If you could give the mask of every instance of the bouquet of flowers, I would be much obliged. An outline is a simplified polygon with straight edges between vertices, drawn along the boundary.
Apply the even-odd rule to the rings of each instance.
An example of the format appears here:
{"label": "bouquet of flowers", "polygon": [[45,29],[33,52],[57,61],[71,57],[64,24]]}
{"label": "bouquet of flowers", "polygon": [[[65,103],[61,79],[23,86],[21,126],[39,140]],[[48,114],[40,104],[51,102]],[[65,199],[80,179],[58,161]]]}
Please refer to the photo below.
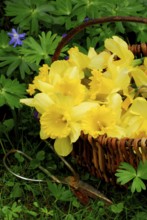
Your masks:
{"label": "bouquet of flowers", "polygon": [[54,61],[50,66],[44,64],[39,70],[39,74],[35,76],[33,82],[29,86],[27,91],[31,97],[19,100],[20,102],[36,109],[39,114],[40,126],[40,138],[44,140],[50,138],[55,139],[54,144],[55,151],[62,156],[66,156],[71,153],[73,143],[77,141],[82,132],[95,138],[101,135],[105,134],[109,137],[116,137],[120,139],[125,137],[132,138],[136,138],[147,137],[147,58],[141,59],[135,59],[133,53],[129,50],[126,42],[116,35],[111,38],[106,39],[104,43],[105,49],[101,52],[97,53],[94,48],[90,48],[87,54],[80,52],[77,46],[68,50],[68,59]]}

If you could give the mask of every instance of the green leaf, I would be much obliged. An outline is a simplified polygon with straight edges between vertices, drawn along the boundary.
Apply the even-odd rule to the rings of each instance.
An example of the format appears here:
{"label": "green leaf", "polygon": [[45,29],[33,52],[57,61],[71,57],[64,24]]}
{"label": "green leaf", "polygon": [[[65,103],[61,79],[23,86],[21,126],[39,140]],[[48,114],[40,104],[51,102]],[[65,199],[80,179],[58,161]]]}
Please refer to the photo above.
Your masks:
{"label": "green leaf", "polygon": [[24,162],[24,158],[21,154],[17,153],[15,153],[15,157],[20,163]]}
{"label": "green leaf", "polygon": [[55,198],[56,200],[63,201],[70,201],[73,195],[72,194],[70,190],[65,188],[65,187],[60,184],[53,183],[50,181],[48,181],[48,187],[51,193]]}
{"label": "green leaf", "polygon": [[[19,73],[21,75],[21,79],[24,79],[26,73],[29,74],[31,73],[31,70],[36,71],[38,70],[38,66],[34,63],[26,61],[25,57],[23,55],[22,57],[21,51],[16,48],[14,49],[16,49],[14,53],[11,53],[14,51],[5,51],[5,53],[3,54],[0,53],[0,67],[7,67],[6,72],[7,76],[13,76],[11,75],[15,72],[13,71],[19,70],[17,74],[18,74],[19,77]],[[16,72],[15,75],[16,77]]]}
{"label": "green leaf", "polygon": [[13,72],[14,70],[18,68],[21,62],[21,58],[17,57],[16,61],[15,59],[14,62],[12,62],[9,66],[7,70],[7,76],[10,76]]}
{"label": "green leaf", "polygon": [[0,54],[1,52],[1,51],[5,51],[6,49],[10,47],[9,44],[9,38],[7,33],[3,30],[0,31]]}
{"label": "green leaf", "polygon": [[29,209],[25,210],[24,211],[24,212],[34,217],[37,217],[38,213],[34,211],[28,210]]}
{"label": "green leaf", "polygon": [[135,214],[133,217],[133,218],[130,219],[132,220],[147,220],[147,213],[142,211],[143,212],[139,211],[136,213]]}
{"label": "green leaf", "polygon": [[147,180],[147,161],[143,162],[141,160],[138,166],[137,172],[137,176],[141,178],[142,179]]}
{"label": "green leaf", "polygon": [[10,198],[15,198],[22,197],[23,192],[22,188],[21,188],[19,183],[16,183],[13,188],[10,195]]}
{"label": "green leaf", "polygon": [[134,193],[135,191],[140,192],[143,190],[146,190],[146,187],[144,183],[140,178],[136,176],[133,181],[132,185],[131,186],[131,192]]}
{"label": "green leaf", "polygon": [[122,212],[124,208],[124,204],[121,202],[122,203],[115,204],[110,206],[112,212],[115,213],[121,213]]}
{"label": "green leaf", "polygon": [[31,63],[27,62],[23,57],[19,66],[20,73],[21,77],[21,79],[25,79],[26,74],[29,74],[30,75],[34,73],[34,71],[37,72],[39,67],[39,66],[34,63]]}
{"label": "green leaf", "polygon": [[14,126],[14,119],[7,119],[5,120],[4,120],[3,124],[5,127],[5,131],[8,132],[12,130]]}
{"label": "green leaf", "polygon": [[6,104],[5,97],[0,94],[0,107]]}
{"label": "green leaf", "polygon": [[121,184],[122,185],[126,184],[127,183],[135,177],[136,177],[136,170],[129,164],[125,162],[122,162],[120,166],[119,165],[119,170],[118,168],[115,175],[117,178],[117,182]]}
{"label": "green leaf", "polygon": [[3,75],[1,75],[0,80],[0,105],[5,104],[9,105],[13,110],[15,107],[18,108],[21,106],[20,101],[19,102],[20,98],[21,98],[25,97],[26,91],[26,86],[24,84],[20,84],[17,80],[17,79],[12,80],[10,79],[5,78],[5,76]]}
{"label": "green leaf", "polygon": [[30,168],[33,169],[35,169],[39,167],[40,165],[40,161],[36,160],[38,159],[34,159],[32,160],[31,160],[30,164]]}
{"label": "green leaf", "polygon": [[70,15],[71,14],[72,6],[72,2],[68,0],[56,0],[57,11],[56,12],[59,16],[60,14],[63,15]]}
{"label": "green leaf", "polygon": [[36,159],[39,161],[43,161],[45,157],[45,152],[43,151],[39,151],[36,156]]}
{"label": "green leaf", "polygon": [[11,208],[14,213],[20,213],[22,210],[22,206],[16,204],[18,203],[14,202]]}
{"label": "green leaf", "polygon": [[46,33],[44,32],[42,32],[40,36],[39,34],[39,38],[40,42],[36,41],[34,38],[30,37],[29,37],[23,41],[23,44],[20,50],[21,50],[21,52],[24,56],[25,60],[29,63],[34,63],[37,65],[39,65],[42,60],[44,60],[44,62],[50,64],[51,60],[50,54],[51,55],[53,55],[58,44],[61,39],[61,37],[60,37],[55,34],[52,34],[50,31]]}
{"label": "green leaf", "polygon": [[65,220],[76,220],[74,216],[71,214],[67,214],[65,218]]}

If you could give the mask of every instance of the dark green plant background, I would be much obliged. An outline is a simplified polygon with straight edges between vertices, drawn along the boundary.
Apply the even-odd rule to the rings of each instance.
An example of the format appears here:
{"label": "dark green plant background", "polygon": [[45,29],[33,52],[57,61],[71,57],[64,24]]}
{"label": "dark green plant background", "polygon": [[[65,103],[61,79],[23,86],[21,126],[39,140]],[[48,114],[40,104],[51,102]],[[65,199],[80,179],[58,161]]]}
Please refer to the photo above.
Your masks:
{"label": "dark green plant background", "polygon": [[[147,17],[147,0],[79,0],[20,0],[4,0],[0,2],[0,156],[1,160],[0,167],[0,220],[26,219],[30,220],[35,219],[46,220],[44,219],[87,220],[119,219],[143,220],[147,219],[146,202],[146,191],[139,193],[131,194],[130,188],[126,189],[110,185],[92,177],[82,169],[78,167],[70,156],[67,158],[75,167],[81,175],[81,178],[93,185],[101,191],[114,202],[113,206],[106,207],[102,201],[98,200],[95,201],[91,200],[87,206],[81,205],[68,187],[52,183],[42,172],[37,169],[41,164],[56,175],[63,176],[70,175],[63,164],[39,138],[39,123],[33,110],[19,104],[19,99],[27,96],[26,91],[27,86],[38,72],[39,67],[44,63],[51,64],[51,60],[56,48],[62,37],[75,27],[83,23],[87,19],[101,18],[108,16],[130,16]],[[114,35],[120,36],[130,44],[143,42],[147,42],[147,25],[130,22],[121,22],[113,23],[109,22],[102,25],[96,25],[89,27],[82,31],[77,35],[64,47],[60,56],[62,58],[66,57],[66,52],[72,45],[77,45],[82,52],[86,52],[90,46],[96,48],[96,50],[102,50],[105,39]],[[20,155],[11,156],[8,161],[13,171],[27,177],[49,180],[49,183],[35,183],[23,181],[18,179],[6,171],[2,161],[3,157],[9,150],[14,148],[21,150],[33,158],[31,164]],[[9,44],[10,39],[7,34],[13,28],[18,29],[20,33],[26,33],[26,37],[21,46],[15,46]]]}

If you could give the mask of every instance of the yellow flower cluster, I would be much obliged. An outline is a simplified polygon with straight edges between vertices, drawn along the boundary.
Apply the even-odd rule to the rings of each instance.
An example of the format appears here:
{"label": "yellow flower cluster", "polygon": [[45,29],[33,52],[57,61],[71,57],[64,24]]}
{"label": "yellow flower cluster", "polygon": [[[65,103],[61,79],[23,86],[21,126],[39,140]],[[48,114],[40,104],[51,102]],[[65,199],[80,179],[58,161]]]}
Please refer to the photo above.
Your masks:
{"label": "yellow flower cluster", "polygon": [[133,54],[128,48],[127,43],[117,36],[113,36],[112,38],[105,40],[105,50],[99,53],[96,52],[94,48],[90,48],[87,55],[80,52],[77,47],[72,48],[68,51],[69,55],[69,60],[59,60],[52,63],[51,66],[44,64],[40,69],[39,75],[34,78],[33,83],[29,85],[28,93],[34,97],[32,98],[21,99],[20,102],[34,108],[39,112],[40,118],[40,135],[41,139],[55,139],[54,148],[59,155],[66,156],[72,151],[72,143],[77,141],[82,131],[86,134],[93,136],[95,138],[99,135],[107,134],[107,136],[120,138],[127,137],[131,138],[142,137],[147,137],[147,61],[145,57],[144,63],[140,65],[137,64]]}

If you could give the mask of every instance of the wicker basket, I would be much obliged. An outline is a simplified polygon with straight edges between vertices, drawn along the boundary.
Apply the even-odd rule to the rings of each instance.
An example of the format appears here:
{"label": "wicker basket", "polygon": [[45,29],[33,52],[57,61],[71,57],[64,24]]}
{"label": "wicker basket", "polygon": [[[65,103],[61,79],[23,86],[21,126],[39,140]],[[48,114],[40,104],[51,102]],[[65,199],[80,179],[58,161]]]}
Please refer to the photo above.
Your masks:
{"label": "wicker basket", "polygon": [[[100,136],[95,139],[87,135],[82,134],[78,141],[74,145],[72,156],[76,159],[77,164],[81,166],[86,168],[89,172],[91,174],[107,182],[116,183],[115,172],[121,162],[127,162],[134,166],[132,167],[137,167],[140,160],[147,161],[147,137],[139,139],[133,139],[125,138],[121,139],[113,138],[108,137],[105,135]],[[114,17],[109,17],[101,18],[90,20],[71,30],[67,36],[62,39],[58,46],[52,59],[52,61],[57,60],[63,47],[78,33],[85,28],[92,25],[105,23],[106,22],[116,22],[120,21],[125,22],[132,22],[147,23],[147,18],[129,17],[116,16]],[[131,45],[130,44],[129,49],[136,55],[140,55],[147,56],[147,43],[141,43],[143,44]]]}

